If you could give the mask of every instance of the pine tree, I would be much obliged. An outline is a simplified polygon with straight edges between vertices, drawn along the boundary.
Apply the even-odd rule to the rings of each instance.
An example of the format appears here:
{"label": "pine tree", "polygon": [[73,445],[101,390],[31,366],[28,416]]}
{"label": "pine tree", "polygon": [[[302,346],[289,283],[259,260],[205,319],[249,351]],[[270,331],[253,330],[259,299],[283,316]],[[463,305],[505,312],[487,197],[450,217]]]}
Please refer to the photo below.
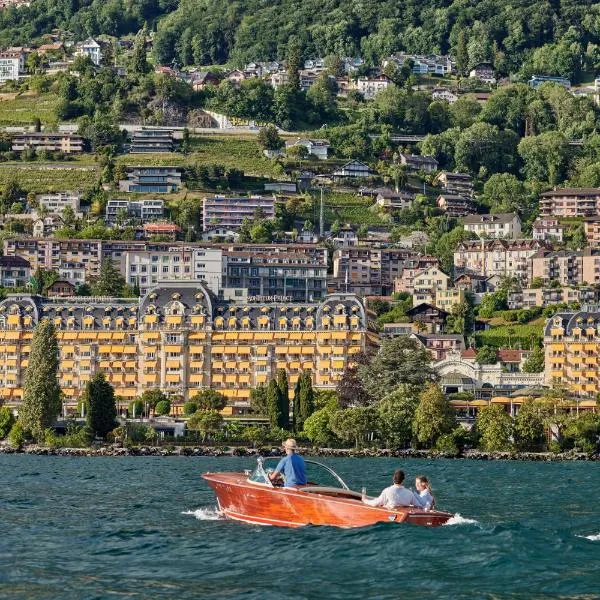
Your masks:
{"label": "pine tree", "polygon": [[54,326],[49,320],[45,319],[38,323],[34,331],[32,340],[28,366],[25,375],[23,400],[19,413],[19,419],[25,429],[29,431],[35,438],[40,439],[46,429],[54,423],[61,410],[61,392],[57,376],[58,366],[58,344]]}
{"label": "pine tree", "polygon": [[461,28],[458,35],[456,53],[456,62],[457,70],[460,75],[465,75],[468,65],[469,57],[468,58],[467,37],[466,32],[464,28]]}
{"label": "pine tree", "polygon": [[150,67],[147,61],[146,42],[147,31],[145,25],[136,35],[133,48],[131,63],[132,72],[139,74],[144,74],[150,72]]}
{"label": "pine tree", "polygon": [[314,412],[314,393],[312,385],[312,378],[310,370],[305,370],[300,376],[298,381],[295,406],[294,415],[295,419],[294,423],[297,431],[301,431],[306,420]]}
{"label": "pine tree", "polygon": [[290,410],[289,389],[287,374],[285,369],[279,369],[277,375],[277,383],[280,394],[280,399],[279,411],[281,415],[279,426],[285,429],[289,428],[289,414]]}
{"label": "pine tree", "polygon": [[281,394],[276,380],[272,379],[269,383],[267,387],[266,397],[268,414],[269,420],[272,427],[279,427],[282,419],[281,412],[281,400],[280,398]]}
{"label": "pine tree", "polygon": [[125,286],[125,281],[111,259],[107,259],[102,262],[99,276],[92,286],[93,294],[97,296],[101,296],[118,297],[122,296]]}
{"label": "pine tree", "polygon": [[115,428],[117,412],[113,386],[107,381],[103,372],[99,371],[87,382],[83,397],[86,404],[87,417],[86,420],[87,424],[93,431],[95,436],[105,437],[108,432]]}
{"label": "pine tree", "polygon": [[299,71],[302,65],[301,62],[301,54],[300,47],[296,38],[294,37],[290,39],[288,44],[286,62],[288,81],[289,86],[294,90],[299,90]]}

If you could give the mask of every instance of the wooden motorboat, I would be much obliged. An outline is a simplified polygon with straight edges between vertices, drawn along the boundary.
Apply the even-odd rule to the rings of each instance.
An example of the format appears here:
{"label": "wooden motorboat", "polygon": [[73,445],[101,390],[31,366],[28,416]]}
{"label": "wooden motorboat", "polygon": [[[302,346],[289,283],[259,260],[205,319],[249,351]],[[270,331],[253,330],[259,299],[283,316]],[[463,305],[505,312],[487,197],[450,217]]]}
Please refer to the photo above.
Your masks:
{"label": "wooden motorboat", "polygon": [[[361,501],[362,494],[350,489],[332,469],[315,461],[306,460],[309,482],[306,486],[286,487],[272,483],[265,468],[263,460],[260,456],[255,471],[207,473],[201,475],[215,491],[219,508],[223,515],[232,519],[254,524],[296,527],[307,525],[322,525],[344,527],[361,527],[383,522],[403,522],[431,527],[443,525],[452,517],[451,513],[434,510],[427,511],[417,507],[399,507],[391,509],[368,506]],[[314,476],[315,467],[334,481],[332,485],[323,485],[310,480],[323,478]]]}

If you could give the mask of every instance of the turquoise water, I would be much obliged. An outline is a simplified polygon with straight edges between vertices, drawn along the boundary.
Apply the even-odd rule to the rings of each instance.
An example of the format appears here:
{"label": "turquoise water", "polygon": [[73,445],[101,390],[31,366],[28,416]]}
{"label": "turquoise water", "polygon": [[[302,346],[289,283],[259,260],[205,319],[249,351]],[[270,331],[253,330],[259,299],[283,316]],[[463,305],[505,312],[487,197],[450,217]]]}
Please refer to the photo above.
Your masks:
{"label": "turquoise water", "polygon": [[365,485],[373,495],[386,485],[394,468],[403,467],[410,478],[423,472],[432,478],[439,507],[461,515],[454,525],[431,529],[389,523],[356,530],[310,527],[297,530],[252,526],[218,519],[212,490],[198,477],[203,471],[234,470],[253,467],[252,459],[224,458],[83,458],[0,455],[0,599],[48,599],[163,598],[184,599],[399,598],[600,598],[600,464],[440,461],[377,459],[325,459],[355,490]]}

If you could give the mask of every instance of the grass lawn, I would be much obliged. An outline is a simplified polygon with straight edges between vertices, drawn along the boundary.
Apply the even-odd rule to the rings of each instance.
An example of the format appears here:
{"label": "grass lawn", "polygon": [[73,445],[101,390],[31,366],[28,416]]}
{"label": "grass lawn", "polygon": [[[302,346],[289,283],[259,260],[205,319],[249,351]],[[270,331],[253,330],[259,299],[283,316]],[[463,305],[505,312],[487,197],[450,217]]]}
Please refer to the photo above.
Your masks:
{"label": "grass lawn", "polygon": [[7,181],[16,180],[26,192],[34,192],[38,193],[58,191],[74,191],[91,187],[97,179],[99,172],[96,167],[84,167],[71,165],[67,162],[63,165],[50,166],[36,163],[4,164],[0,164],[0,189],[3,189]]}
{"label": "grass lawn", "polygon": [[38,95],[32,94],[25,94],[8,93],[4,94],[0,94],[0,126],[21,125],[31,125],[34,118],[38,117],[43,123],[56,120],[55,111],[58,100],[57,94],[47,93]]}

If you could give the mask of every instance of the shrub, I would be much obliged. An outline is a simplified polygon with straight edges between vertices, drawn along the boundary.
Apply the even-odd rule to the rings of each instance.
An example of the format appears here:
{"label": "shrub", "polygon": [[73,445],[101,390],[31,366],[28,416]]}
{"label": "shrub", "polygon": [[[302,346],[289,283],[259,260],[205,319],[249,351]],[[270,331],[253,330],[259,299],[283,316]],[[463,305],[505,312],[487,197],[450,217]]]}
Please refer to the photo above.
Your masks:
{"label": "shrub", "polygon": [[14,424],[15,420],[11,411],[8,407],[0,407],[0,439],[4,439],[9,433]]}
{"label": "shrub", "polygon": [[13,448],[19,448],[23,445],[26,440],[26,437],[24,429],[20,422],[17,420],[12,427],[8,435],[9,442]]}
{"label": "shrub", "polygon": [[184,414],[189,416],[190,415],[194,414],[198,409],[198,404],[194,402],[190,401],[189,401],[184,404],[183,411],[184,409]]}
{"label": "shrub", "polygon": [[129,404],[128,409],[129,415],[132,416],[135,414],[136,418],[142,415],[144,409],[144,405],[142,401],[140,400],[134,400]]}
{"label": "shrub", "polygon": [[158,415],[168,415],[170,412],[171,408],[171,404],[169,400],[161,400],[156,404],[155,409],[155,414]]}
{"label": "shrub", "polygon": [[437,451],[453,455],[455,456],[459,454],[459,449],[455,441],[454,437],[452,433],[448,433],[440,436],[437,440],[434,447]]}

